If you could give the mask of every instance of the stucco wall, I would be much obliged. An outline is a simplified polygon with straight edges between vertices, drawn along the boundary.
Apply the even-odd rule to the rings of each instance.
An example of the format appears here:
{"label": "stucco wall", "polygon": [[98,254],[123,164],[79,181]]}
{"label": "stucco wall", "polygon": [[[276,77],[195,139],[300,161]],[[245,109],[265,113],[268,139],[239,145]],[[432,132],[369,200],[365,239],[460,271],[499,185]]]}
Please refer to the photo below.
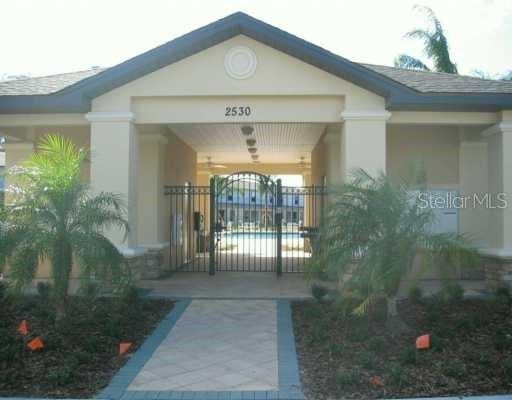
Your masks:
{"label": "stucco wall", "polygon": [[[312,121],[317,119],[339,121],[339,114],[342,109],[383,109],[385,99],[353,84],[242,35],[239,35],[192,56],[133,81],[93,100],[93,111],[125,111],[131,109],[135,112],[137,122],[147,122],[158,117],[159,122],[182,122],[187,120],[195,122],[206,117],[206,122],[225,121],[222,105],[226,105],[227,100],[248,102],[255,101],[254,112],[250,119],[272,121],[277,117],[282,121],[291,118],[300,118]],[[228,51],[235,46],[248,46],[255,52],[258,66],[254,75],[248,79],[240,80],[230,78],[224,69],[224,58]],[[219,108],[207,108],[204,104],[211,104],[217,98]],[[266,95],[275,96],[266,99],[267,103],[263,104],[259,101]],[[288,110],[290,115],[282,116]],[[268,103],[273,107],[264,107]]]}
{"label": "stucco wall", "polygon": [[387,173],[394,176],[406,177],[408,165],[412,162],[419,161],[423,162],[426,170],[428,183],[432,185],[459,185],[459,132],[457,126],[430,126],[408,125],[396,125],[388,124],[387,129],[386,151],[387,167]]}
{"label": "stucco wall", "polygon": [[325,168],[325,147],[322,136],[316,145],[311,154],[311,184],[318,185],[322,185],[324,182],[324,176],[326,175]]}

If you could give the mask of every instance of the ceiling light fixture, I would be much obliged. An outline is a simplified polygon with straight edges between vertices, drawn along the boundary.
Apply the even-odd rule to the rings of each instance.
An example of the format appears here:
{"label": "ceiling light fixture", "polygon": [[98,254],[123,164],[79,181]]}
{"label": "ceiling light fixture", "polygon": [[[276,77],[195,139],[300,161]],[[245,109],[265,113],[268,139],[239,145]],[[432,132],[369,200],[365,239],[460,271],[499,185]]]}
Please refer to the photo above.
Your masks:
{"label": "ceiling light fixture", "polygon": [[251,136],[253,134],[254,130],[252,126],[242,126],[241,130],[243,135],[247,136]]}
{"label": "ceiling light fixture", "polygon": [[251,157],[253,160],[258,160],[259,159],[259,155],[255,154],[252,154]]}
{"label": "ceiling light fixture", "polygon": [[247,146],[250,147],[254,147],[256,143],[256,140],[254,139],[247,139],[246,142]]}
{"label": "ceiling light fixture", "polygon": [[257,148],[255,147],[249,147],[248,149],[249,153],[254,154],[257,152]]}

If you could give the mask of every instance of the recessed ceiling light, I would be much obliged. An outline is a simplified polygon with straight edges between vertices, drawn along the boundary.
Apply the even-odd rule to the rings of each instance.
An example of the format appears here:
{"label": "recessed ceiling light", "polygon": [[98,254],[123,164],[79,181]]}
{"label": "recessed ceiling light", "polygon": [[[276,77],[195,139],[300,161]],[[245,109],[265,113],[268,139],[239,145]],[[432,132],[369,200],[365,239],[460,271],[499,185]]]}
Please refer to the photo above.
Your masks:
{"label": "recessed ceiling light", "polygon": [[254,130],[252,126],[242,126],[241,130],[243,134],[243,135],[247,136],[251,136],[252,135]]}
{"label": "recessed ceiling light", "polygon": [[249,147],[248,149],[249,153],[253,154],[257,152],[257,148],[255,147]]}
{"label": "recessed ceiling light", "polygon": [[256,140],[254,139],[248,139],[247,138],[246,143],[248,147],[252,147],[256,144]]}

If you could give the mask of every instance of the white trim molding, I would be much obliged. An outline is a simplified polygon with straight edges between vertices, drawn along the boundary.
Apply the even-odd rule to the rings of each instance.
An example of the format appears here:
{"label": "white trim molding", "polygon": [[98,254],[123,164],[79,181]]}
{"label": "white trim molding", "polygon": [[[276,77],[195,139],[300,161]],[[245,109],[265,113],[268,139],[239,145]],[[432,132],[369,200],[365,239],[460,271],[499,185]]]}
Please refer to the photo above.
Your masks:
{"label": "white trim molding", "polygon": [[500,133],[512,133],[512,122],[500,122],[482,131],[481,135],[484,137],[492,136],[492,135]]}
{"label": "white trim molding", "polygon": [[86,119],[90,122],[130,122],[134,121],[135,115],[131,112],[90,112],[85,115]]}
{"label": "white trim molding", "polygon": [[383,121],[381,120],[387,121],[391,116],[391,112],[385,111],[343,111],[341,114],[341,120],[357,120],[368,121],[372,120],[379,121]]}

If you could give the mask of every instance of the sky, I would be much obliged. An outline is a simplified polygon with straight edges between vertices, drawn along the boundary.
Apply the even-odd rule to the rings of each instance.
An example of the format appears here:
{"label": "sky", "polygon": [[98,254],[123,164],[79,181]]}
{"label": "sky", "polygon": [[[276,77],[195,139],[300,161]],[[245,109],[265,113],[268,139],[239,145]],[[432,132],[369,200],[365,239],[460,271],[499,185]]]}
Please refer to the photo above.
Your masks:
{"label": "sky", "polygon": [[512,0],[506,0],[358,0],[354,1],[342,0],[285,0],[121,0],[3,0],[1,7],[0,41],[1,45],[0,78],[10,75],[25,75],[36,76],[88,69],[93,66],[112,66],[201,26],[237,11],[243,11],[351,60],[377,64],[392,65],[394,57],[400,52],[422,58],[421,45],[402,36],[410,29],[426,27],[425,18],[412,8],[416,4],[427,5],[435,11],[443,25],[450,44],[452,59],[457,63],[460,73],[467,74],[476,68],[492,75],[503,73],[512,69]]}

